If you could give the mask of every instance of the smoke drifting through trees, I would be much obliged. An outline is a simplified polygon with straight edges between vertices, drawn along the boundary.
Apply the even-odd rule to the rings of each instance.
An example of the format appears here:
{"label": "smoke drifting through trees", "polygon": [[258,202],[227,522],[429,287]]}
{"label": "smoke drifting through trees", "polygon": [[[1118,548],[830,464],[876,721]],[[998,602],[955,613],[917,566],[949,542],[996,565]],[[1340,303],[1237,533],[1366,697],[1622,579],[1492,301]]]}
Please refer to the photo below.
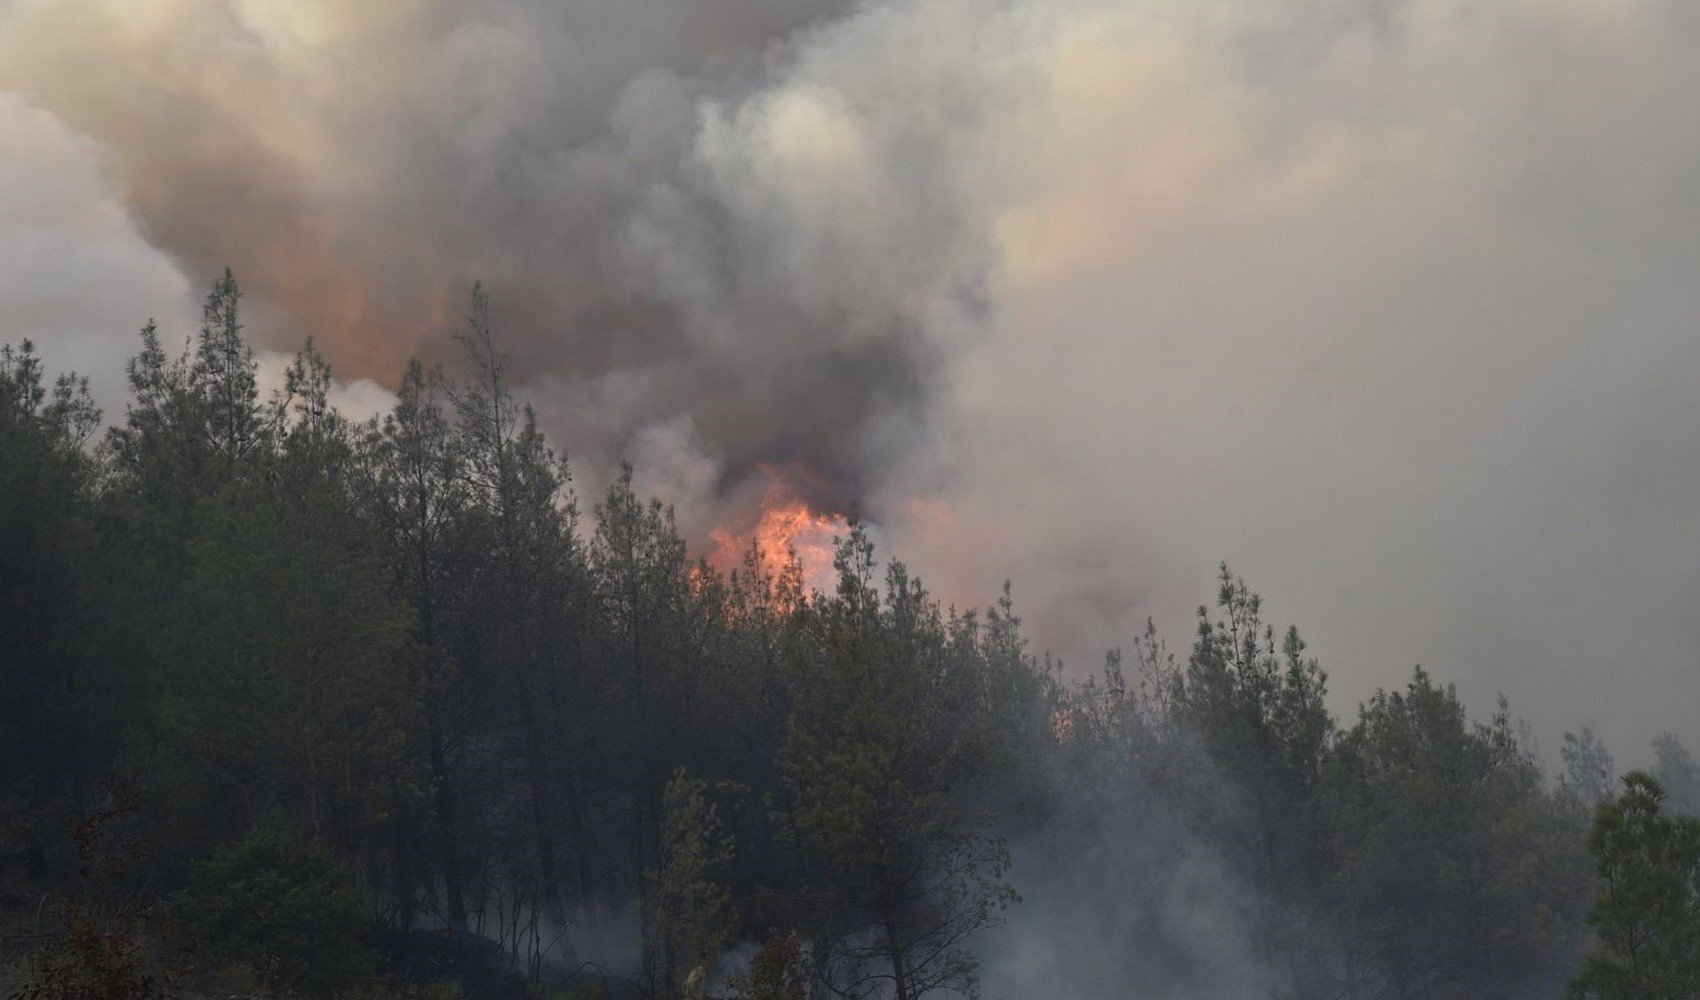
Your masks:
{"label": "smoke drifting through trees", "polygon": [[[49,943],[6,973],[30,995],[88,997],[267,989],[284,996],[394,995],[452,981],[479,996],[521,995],[538,982],[644,998],[913,1000],[984,985],[988,995],[1402,997],[1552,996],[1579,973],[1576,996],[1614,999],[1698,981],[1694,819],[1700,770],[1675,736],[1657,737],[1657,775],[1631,774],[1617,797],[1612,756],[1588,729],[1564,740],[1564,778],[1551,784],[1503,704],[1482,722],[1423,669],[1338,723],[1326,707],[1327,676],[1294,628],[1277,634],[1255,593],[1224,567],[1186,655],[1171,655],[1154,627],[1088,682],[1070,682],[1031,652],[1008,592],[984,612],[947,612],[899,561],[882,566],[859,526],[838,542],[833,592],[807,591],[796,562],[775,573],[758,549],[731,575],[692,558],[666,506],[635,494],[629,468],[613,481],[586,530],[565,491],[568,473],[505,382],[509,361],[491,335],[481,288],[459,339],[469,375],[459,380],[410,364],[391,413],[357,425],[329,404],[330,370],[309,344],[267,400],[244,337],[239,291],[228,273],[213,285],[191,350],[177,357],[150,323],[128,368],[132,402],[98,447],[85,384],[48,378],[29,348],[0,352],[0,766],[0,917]],[[86,815],[74,847],[62,831]],[[134,783],[96,783],[118,769]]]}

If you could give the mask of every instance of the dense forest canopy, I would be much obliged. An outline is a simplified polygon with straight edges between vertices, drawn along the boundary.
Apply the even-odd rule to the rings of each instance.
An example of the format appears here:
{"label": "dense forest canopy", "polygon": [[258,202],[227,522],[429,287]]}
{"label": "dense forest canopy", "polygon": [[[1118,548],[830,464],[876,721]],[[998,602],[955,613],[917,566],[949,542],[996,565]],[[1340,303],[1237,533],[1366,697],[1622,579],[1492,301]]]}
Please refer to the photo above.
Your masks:
{"label": "dense forest canopy", "polygon": [[637,495],[629,468],[583,512],[567,466],[514,395],[481,290],[459,335],[464,375],[408,364],[390,413],[356,424],[329,405],[330,370],[309,342],[274,393],[262,392],[229,272],[207,296],[201,328],[180,354],[150,323],[127,369],[131,402],[103,428],[82,380],[48,376],[27,342],[0,353],[0,988],[26,996],[503,996],[907,1000],[936,996],[1415,997],[1700,997],[1700,769],[1675,735],[1658,734],[1654,770],[1616,777],[1612,756],[1590,731],[1566,737],[1553,781],[1505,703],[1473,719],[1450,686],[1420,670],[1341,720],[1329,713],[1326,674],[1297,631],[1266,623],[1259,597],[1226,567],[1188,645],[1172,653],[1154,626],[1089,678],[1066,673],[1029,647],[1009,589],[982,611],[946,607],[855,523],[836,542],[831,589],[808,587],[796,557],[750,549],[730,573],[692,555],[664,501]]}

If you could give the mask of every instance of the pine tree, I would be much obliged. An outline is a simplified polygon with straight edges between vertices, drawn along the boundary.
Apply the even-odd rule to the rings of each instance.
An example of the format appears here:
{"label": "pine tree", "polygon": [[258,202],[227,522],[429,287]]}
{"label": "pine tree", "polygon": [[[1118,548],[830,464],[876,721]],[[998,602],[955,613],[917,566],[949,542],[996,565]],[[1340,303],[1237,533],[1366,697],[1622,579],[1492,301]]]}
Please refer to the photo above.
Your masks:
{"label": "pine tree", "polygon": [[86,570],[97,548],[91,489],[97,470],[83,448],[98,418],[83,379],[61,376],[49,390],[35,348],[26,340],[17,347],[0,347],[0,831],[0,856],[20,854],[33,878],[46,876],[48,844],[67,814],[82,805],[109,738],[100,734],[97,704],[103,697],[96,645],[89,640],[100,624],[97,581]]}
{"label": "pine tree", "polygon": [[965,946],[972,937],[997,923],[1017,894],[1004,879],[1011,859],[1002,840],[984,833],[949,795],[974,743],[962,726],[972,715],[952,716],[952,688],[944,683],[945,633],[937,605],[899,562],[889,565],[883,596],[874,585],[873,548],[864,528],[855,524],[837,550],[838,592],[814,611],[816,658],[803,665],[799,682],[807,693],[796,705],[782,759],[794,804],[792,818],[811,863],[809,889],[822,908],[814,935],[815,968],[827,987],[845,995],[913,1000],[943,989],[970,993],[977,983],[977,962]]}
{"label": "pine tree", "polygon": [[[418,904],[417,889],[424,884],[433,898],[441,886],[440,916],[449,927],[464,931],[468,922],[467,892],[472,876],[467,847],[481,839],[471,835],[464,801],[471,787],[460,754],[480,702],[481,687],[470,683],[453,656],[451,638],[471,612],[459,595],[467,587],[470,540],[464,527],[470,500],[466,483],[464,450],[439,399],[440,378],[414,360],[404,371],[393,411],[366,429],[356,457],[360,473],[355,486],[360,508],[372,527],[392,581],[392,592],[407,602],[414,614],[412,640],[403,652],[403,680],[409,712],[420,721],[413,740],[422,766],[431,822],[423,825],[433,834],[422,845],[414,822],[413,782],[399,775],[392,789],[396,814],[392,837],[396,876],[395,901],[402,927],[411,928]],[[434,874],[425,875],[426,859],[417,857],[419,847],[427,847]]]}
{"label": "pine tree", "polygon": [[706,798],[707,786],[680,766],[667,784],[662,800],[663,817],[658,861],[647,875],[653,904],[646,934],[652,940],[646,951],[661,967],[652,971],[669,991],[679,990],[688,981],[703,982],[725,947],[737,922],[725,881],[733,850],[733,840],[723,827],[716,805]]}
{"label": "pine tree", "polygon": [[1601,886],[1588,919],[1598,935],[1598,947],[1587,959],[1570,989],[1571,997],[1604,1000],[1677,1000],[1700,997],[1700,820],[1664,815],[1665,792],[1651,776],[1638,770],[1623,777],[1623,793],[1600,804],[1588,840],[1597,863]]}

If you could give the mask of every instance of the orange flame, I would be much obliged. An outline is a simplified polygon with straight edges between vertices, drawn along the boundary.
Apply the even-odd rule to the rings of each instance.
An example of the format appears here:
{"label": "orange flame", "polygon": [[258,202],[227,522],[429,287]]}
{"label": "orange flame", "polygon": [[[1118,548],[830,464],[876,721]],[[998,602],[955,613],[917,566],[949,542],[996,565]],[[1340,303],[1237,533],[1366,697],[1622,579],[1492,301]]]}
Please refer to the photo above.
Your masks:
{"label": "orange flame", "polygon": [[756,511],[741,529],[725,523],[711,531],[710,541],[714,549],[709,561],[724,572],[740,568],[753,543],[760,548],[763,572],[776,579],[783,573],[792,551],[796,554],[805,587],[831,590],[835,539],[848,533],[848,521],[843,515],[816,510],[798,491],[794,478],[810,474],[805,470],[788,471],[765,465],[758,467],[767,480]]}

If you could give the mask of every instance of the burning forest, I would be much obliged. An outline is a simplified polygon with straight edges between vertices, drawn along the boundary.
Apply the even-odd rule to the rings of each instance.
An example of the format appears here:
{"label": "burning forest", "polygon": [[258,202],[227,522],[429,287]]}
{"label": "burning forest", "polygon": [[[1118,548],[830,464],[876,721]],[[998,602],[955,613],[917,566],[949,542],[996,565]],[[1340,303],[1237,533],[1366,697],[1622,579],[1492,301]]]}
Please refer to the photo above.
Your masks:
{"label": "burning forest", "polygon": [[1698,18],[1679,0],[699,0],[0,0],[0,998],[39,999],[659,1000],[1700,998],[1700,767],[1690,752],[1700,691],[1700,337]]}
{"label": "burning forest", "polygon": [[715,526],[709,534],[710,562],[720,571],[729,573],[741,568],[753,550],[757,572],[776,578],[784,574],[794,559],[802,583],[812,590],[831,591],[835,579],[834,562],[838,540],[850,533],[848,516],[809,498],[830,495],[829,485],[805,466],[795,465],[783,468],[765,463],[757,467],[758,499],[753,508],[730,514],[730,522]]}

